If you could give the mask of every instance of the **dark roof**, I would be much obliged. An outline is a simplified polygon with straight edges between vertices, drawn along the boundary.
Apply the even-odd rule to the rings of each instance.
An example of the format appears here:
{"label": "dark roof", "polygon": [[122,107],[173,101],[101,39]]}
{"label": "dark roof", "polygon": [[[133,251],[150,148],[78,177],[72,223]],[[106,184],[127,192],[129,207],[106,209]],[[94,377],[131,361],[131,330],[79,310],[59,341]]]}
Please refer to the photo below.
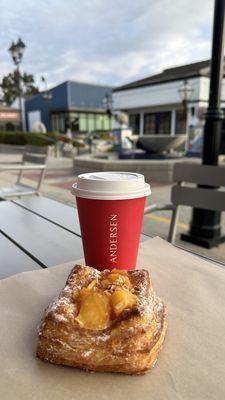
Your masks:
{"label": "dark roof", "polygon": [[203,61],[197,62],[190,64],[166,69],[162,72],[158,74],[147,77],[143,79],[132,82],[118,87],[113,90],[114,92],[122,90],[137,88],[144,86],[148,86],[154,84],[162,83],[177,80],[194,77],[201,76],[209,76],[209,70],[210,60],[205,60]]}

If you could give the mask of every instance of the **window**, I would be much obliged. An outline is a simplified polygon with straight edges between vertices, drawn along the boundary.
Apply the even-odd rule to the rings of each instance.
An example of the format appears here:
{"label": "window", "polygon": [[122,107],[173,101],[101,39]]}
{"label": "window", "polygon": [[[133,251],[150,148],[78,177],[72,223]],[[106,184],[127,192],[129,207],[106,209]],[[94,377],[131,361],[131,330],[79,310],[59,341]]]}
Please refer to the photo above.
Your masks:
{"label": "window", "polygon": [[13,123],[7,122],[5,126],[7,132],[8,131],[14,131],[15,129],[15,125]]}
{"label": "window", "polygon": [[51,116],[51,127],[52,131],[57,131],[56,123],[56,119],[54,114],[52,115]]}
{"label": "window", "polygon": [[191,116],[194,117],[195,115],[195,107],[191,107]]}
{"label": "window", "polygon": [[103,130],[104,128],[104,120],[105,116],[100,114],[96,114],[96,130],[99,131]]}
{"label": "window", "polygon": [[156,133],[156,115],[154,114],[145,114],[144,117],[144,134],[147,135],[152,135]]}
{"label": "window", "polygon": [[51,117],[51,128],[53,131],[57,131],[63,133],[66,131],[66,121],[65,121],[68,117],[63,113],[59,113],[55,114],[52,114]]}
{"label": "window", "polygon": [[129,117],[129,124],[133,134],[137,135],[139,134],[140,120],[140,114],[130,114]]}
{"label": "window", "polygon": [[58,116],[55,114],[54,113],[51,117],[51,127],[53,131],[59,131],[59,129]]}
{"label": "window", "polygon": [[87,126],[86,115],[85,113],[80,113],[79,116],[79,130],[81,131],[85,131],[87,130]]}
{"label": "window", "polygon": [[87,131],[90,132],[95,130],[95,114],[88,114],[88,122]]}
{"label": "window", "polygon": [[144,117],[144,134],[146,135],[163,134],[167,134],[169,135],[171,131],[171,113],[170,111],[168,112],[162,112],[145,114]]}
{"label": "window", "polygon": [[65,127],[64,114],[60,113],[58,117],[59,119],[59,128],[60,132],[65,132]]}
{"label": "window", "polygon": [[175,134],[186,134],[186,111],[184,110],[176,110],[176,121],[175,130]]}
{"label": "window", "polygon": [[104,119],[104,123],[103,127],[104,125],[104,130],[109,131],[111,128],[111,117],[109,115],[105,114]]}

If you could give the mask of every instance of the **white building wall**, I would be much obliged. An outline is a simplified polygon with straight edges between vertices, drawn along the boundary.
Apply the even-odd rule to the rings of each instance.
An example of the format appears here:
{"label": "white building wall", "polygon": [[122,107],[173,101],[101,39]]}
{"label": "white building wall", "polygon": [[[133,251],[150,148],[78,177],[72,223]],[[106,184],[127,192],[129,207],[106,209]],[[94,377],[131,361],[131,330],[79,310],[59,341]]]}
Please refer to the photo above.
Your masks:
{"label": "white building wall", "polygon": [[199,99],[202,107],[207,101],[208,103],[209,89],[209,78],[205,77],[201,77],[200,80],[200,88]]}
{"label": "white building wall", "polygon": [[[177,103],[181,103],[178,91],[184,80],[177,81],[152,85],[140,88],[131,89],[113,93],[113,104],[115,110],[127,110],[135,108],[153,107],[163,105],[169,105]],[[190,84],[194,89],[193,101],[198,101],[200,93],[200,78],[193,78],[188,80]]]}
{"label": "white building wall", "polygon": [[35,110],[37,111],[29,111],[28,114],[28,130],[31,131],[32,131],[33,124],[36,122],[41,122],[41,114],[40,110]]}
{"label": "white building wall", "polygon": [[[176,109],[181,109],[182,105],[178,90],[183,83],[183,78],[182,80],[171,82],[152,85],[140,88],[136,88],[113,93],[113,104],[115,110],[125,110],[140,114],[140,135],[143,135],[144,125],[144,113],[157,111],[161,109],[171,111],[171,135],[175,135],[176,117]],[[209,86],[209,77],[197,77],[188,79],[189,84],[194,88],[194,93],[192,99],[188,104],[187,123],[187,133],[189,134],[194,131],[196,135],[199,134],[203,131],[204,123],[204,114],[208,106]],[[225,109],[225,79],[223,79],[221,98],[221,106]],[[192,107],[195,110],[193,115]]]}
{"label": "white building wall", "polygon": [[[209,78],[205,77],[201,77],[200,80],[200,92],[199,97],[200,103],[200,107],[204,107],[206,108],[208,104],[209,89],[209,85],[210,83]],[[225,78],[224,78],[222,83],[221,98],[221,104],[224,109],[225,105]]]}

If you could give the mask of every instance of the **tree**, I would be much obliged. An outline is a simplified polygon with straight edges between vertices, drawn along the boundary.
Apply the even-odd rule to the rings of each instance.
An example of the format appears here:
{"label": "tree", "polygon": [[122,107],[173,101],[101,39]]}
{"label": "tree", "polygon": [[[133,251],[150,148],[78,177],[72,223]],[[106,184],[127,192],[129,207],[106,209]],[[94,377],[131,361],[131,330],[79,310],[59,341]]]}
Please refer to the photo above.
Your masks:
{"label": "tree", "polygon": [[7,105],[11,105],[16,98],[21,94],[22,96],[26,96],[33,95],[39,93],[38,87],[35,86],[34,78],[32,74],[29,74],[25,73],[21,74],[18,70],[19,69],[15,69],[13,72],[8,74],[7,76],[3,77],[2,82],[0,85],[3,95],[3,99],[2,99]]}

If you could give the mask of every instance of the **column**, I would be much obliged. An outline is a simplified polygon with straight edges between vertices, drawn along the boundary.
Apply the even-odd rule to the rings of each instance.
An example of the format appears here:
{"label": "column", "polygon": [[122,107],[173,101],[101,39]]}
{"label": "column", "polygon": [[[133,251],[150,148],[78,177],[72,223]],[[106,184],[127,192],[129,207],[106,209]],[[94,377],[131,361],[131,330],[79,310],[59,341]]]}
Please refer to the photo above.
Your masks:
{"label": "column", "polygon": [[142,111],[140,114],[139,130],[139,135],[142,136],[144,135],[144,114]]}
{"label": "column", "polygon": [[172,137],[173,136],[175,135],[176,125],[176,109],[172,109],[171,114],[171,129],[170,133]]}

